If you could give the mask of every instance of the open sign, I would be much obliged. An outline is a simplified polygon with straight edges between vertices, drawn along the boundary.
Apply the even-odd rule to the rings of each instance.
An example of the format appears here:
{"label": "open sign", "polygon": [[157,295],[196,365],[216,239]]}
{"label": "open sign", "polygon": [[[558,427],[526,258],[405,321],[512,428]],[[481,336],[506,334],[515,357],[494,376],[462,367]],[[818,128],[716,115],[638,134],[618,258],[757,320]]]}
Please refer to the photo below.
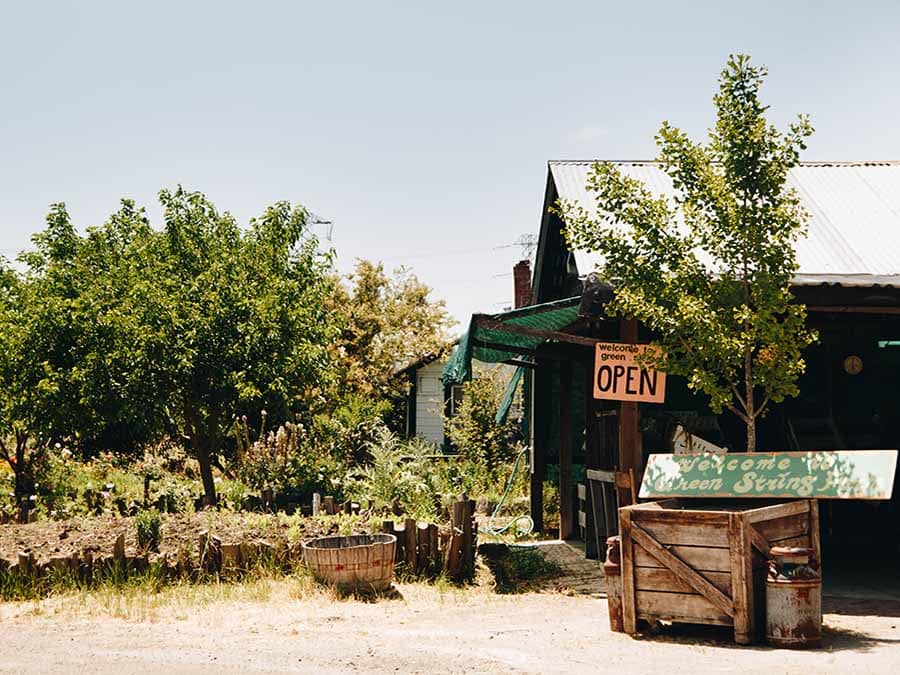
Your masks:
{"label": "open sign", "polygon": [[635,361],[636,357],[653,347],[645,344],[613,343],[597,343],[596,348],[594,380],[594,398],[611,400],[662,403],[665,399],[665,388],[666,376],[664,372],[639,366]]}

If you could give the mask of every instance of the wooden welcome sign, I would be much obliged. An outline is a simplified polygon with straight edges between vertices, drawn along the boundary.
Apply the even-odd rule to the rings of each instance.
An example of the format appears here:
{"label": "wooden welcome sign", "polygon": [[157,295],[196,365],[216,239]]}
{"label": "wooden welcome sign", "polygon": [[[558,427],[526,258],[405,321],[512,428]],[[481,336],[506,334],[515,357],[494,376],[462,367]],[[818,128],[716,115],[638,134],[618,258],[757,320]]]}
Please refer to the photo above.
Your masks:
{"label": "wooden welcome sign", "polygon": [[594,379],[594,398],[610,400],[657,403],[662,403],[665,399],[666,373],[654,369],[643,368],[635,362],[636,357],[654,347],[644,344],[616,343],[596,343]]}
{"label": "wooden welcome sign", "polygon": [[763,452],[716,455],[708,453],[691,455],[652,454],[649,458],[640,491],[640,498],[691,497],[867,499],[880,500],[891,499],[898,450],[842,451]]}

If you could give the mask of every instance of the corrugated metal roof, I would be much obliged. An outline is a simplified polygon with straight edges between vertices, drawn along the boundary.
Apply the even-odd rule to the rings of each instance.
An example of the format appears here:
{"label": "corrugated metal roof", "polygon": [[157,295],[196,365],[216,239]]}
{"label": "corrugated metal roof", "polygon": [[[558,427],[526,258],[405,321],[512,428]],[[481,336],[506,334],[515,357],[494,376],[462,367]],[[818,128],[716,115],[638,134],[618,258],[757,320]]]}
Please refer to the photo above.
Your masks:
{"label": "corrugated metal roof", "polygon": [[[835,284],[851,286],[900,286],[900,162],[853,162],[813,163],[803,163],[791,171],[788,181],[797,191],[810,215],[807,236],[796,244],[800,269],[795,281],[798,285]],[[585,190],[587,177],[594,160],[588,161],[550,161],[549,168],[560,199],[577,202],[590,211],[594,210],[594,201]],[[654,193],[670,196],[675,193],[670,179],[655,162],[639,161],[614,162],[624,174],[643,181]],[[583,251],[574,251],[580,274],[585,274],[596,268],[597,256]]]}

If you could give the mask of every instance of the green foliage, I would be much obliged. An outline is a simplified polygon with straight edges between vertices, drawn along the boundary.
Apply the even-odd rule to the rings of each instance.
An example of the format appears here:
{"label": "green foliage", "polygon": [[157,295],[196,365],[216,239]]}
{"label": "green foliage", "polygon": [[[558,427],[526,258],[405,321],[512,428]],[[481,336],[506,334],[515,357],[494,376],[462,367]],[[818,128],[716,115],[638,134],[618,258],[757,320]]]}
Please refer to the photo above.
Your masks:
{"label": "green foliage", "polygon": [[455,416],[445,418],[446,433],[452,444],[463,457],[484,467],[493,480],[497,478],[497,469],[513,460],[517,449],[516,441],[517,427],[512,419],[499,425],[495,420],[506,385],[505,371],[493,368],[463,385],[463,398]]}
{"label": "green foliage", "polygon": [[[281,504],[285,501],[309,503],[314,492],[329,494],[339,499],[343,496],[344,465],[327,452],[321,451],[301,424],[286,423],[274,430],[262,433],[262,437],[246,446],[240,441],[236,476],[251,489],[260,492],[266,489],[272,489]],[[239,434],[246,438],[250,435],[245,427]]]}
{"label": "green foliage", "polygon": [[161,538],[161,517],[158,511],[154,509],[148,509],[140,512],[133,520],[136,532],[136,537],[139,548],[145,551],[158,551]]}
{"label": "green foliage", "polygon": [[571,247],[600,253],[604,261],[600,273],[616,285],[616,296],[609,311],[638,319],[653,330],[662,352],[646,357],[645,362],[686,378],[690,387],[709,396],[713,411],[730,410],[747,424],[748,449],[755,450],[755,422],[771,405],[798,393],[796,381],[805,368],[802,352],[816,337],[805,325],[805,307],[792,301],[789,286],[797,266],[794,244],[804,231],[807,217],[796,192],[787,185],[788,171],[795,166],[813,128],[804,116],[781,132],[766,121],[766,108],[757,97],[767,70],[750,65],[749,56],[731,56],[721,76],[714,101],[718,116],[706,144],[693,143],[684,132],[664,122],[657,138],[660,167],[669,175],[677,193],[674,203],[655,195],[641,182],[624,175],[613,164],[595,163],[585,188],[596,195],[596,215],[569,203],[560,206],[567,223],[566,235]]}
{"label": "green foliage", "polygon": [[127,200],[105,224],[78,236],[62,204],[52,206],[45,231],[33,237],[37,249],[21,257],[28,269],[22,276],[7,267],[0,268],[0,415],[3,439],[15,437],[15,448],[4,445],[0,454],[15,471],[23,492],[29,488],[24,458],[53,442],[69,440],[84,452],[133,450],[168,435],[184,438],[199,467],[208,501],[216,500],[212,466],[223,447],[232,416],[266,408],[275,421],[308,413],[321,390],[333,380],[332,349],[340,328],[325,303],[336,290],[330,255],[319,253],[317,241],[307,233],[307,211],[284,202],[276,203],[242,229],[229,213],[221,213],[202,194],[178,188],[159,192],[164,212],[164,230],[152,230],[143,211]]}
{"label": "green foliage", "polygon": [[382,264],[359,259],[353,274],[349,275],[350,288],[338,287],[331,301],[332,310],[341,316],[343,329],[337,347],[340,353],[341,384],[344,390],[379,399],[392,399],[403,392],[403,383],[395,377],[396,371],[427,355],[436,353],[448,343],[447,329],[454,323],[442,302],[430,299],[431,289],[405,268],[396,269],[389,277]]}
{"label": "green foliage", "polygon": [[418,439],[402,440],[383,427],[369,447],[370,462],[354,475],[347,488],[350,497],[364,503],[371,499],[377,511],[386,512],[390,510],[395,499],[406,513],[416,518],[433,521],[437,514],[435,496],[441,494],[441,486],[437,480],[433,463],[426,457],[434,452],[434,448]]}

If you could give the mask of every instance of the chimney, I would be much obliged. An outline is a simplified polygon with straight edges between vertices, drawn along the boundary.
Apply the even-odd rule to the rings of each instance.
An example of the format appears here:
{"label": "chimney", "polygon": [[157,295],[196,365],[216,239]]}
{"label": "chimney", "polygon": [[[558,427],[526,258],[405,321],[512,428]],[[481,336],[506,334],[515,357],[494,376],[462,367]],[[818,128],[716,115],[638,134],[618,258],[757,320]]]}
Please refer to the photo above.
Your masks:
{"label": "chimney", "polygon": [[518,308],[527,306],[531,304],[531,269],[530,260],[526,259],[519,262],[513,267],[514,287],[514,307]]}

